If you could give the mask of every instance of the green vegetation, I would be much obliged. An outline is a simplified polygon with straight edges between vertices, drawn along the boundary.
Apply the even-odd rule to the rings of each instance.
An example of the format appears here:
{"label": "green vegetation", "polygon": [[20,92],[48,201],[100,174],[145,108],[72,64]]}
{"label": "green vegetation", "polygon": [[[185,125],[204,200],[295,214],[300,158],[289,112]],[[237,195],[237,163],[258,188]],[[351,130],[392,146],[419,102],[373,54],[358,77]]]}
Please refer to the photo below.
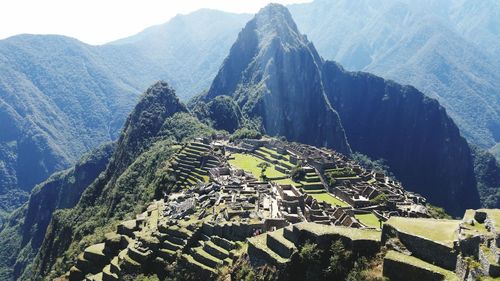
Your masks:
{"label": "green vegetation", "polygon": [[453,241],[457,239],[457,235],[456,231],[461,221],[457,220],[444,220],[430,219],[414,218],[392,217],[384,223],[390,225],[393,227],[402,232],[415,235],[440,243],[449,247],[453,247]]}
{"label": "green vegetation", "polygon": [[322,201],[330,204],[333,206],[337,206],[346,207],[350,205],[347,203],[335,197],[329,193],[325,191],[317,193],[315,192],[311,192],[307,194],[311,195],[314,198],[319,201]]}
{"label": "green vegetation", "polygon": [[390,177],[394,179],[396,179],[394,175],[391,171],[385,159],[382,159],[374,160],[369,157],[368,156],[358,152],[352,154],[351,158],[362,166],[367,169],[373,170],[377,172],[381,172]]}
{"label": "green vegetation", "polygon": [[261,139],[262,137],[262,133],[257,130],[245,127],[238,129],[232,134],[230,138],[231,140],[242,139],[247,139],[245,138],[252,139]]}
{"label": "green vegetation", "polygon": [[340,178],[351,177],[356,176],[356,174],[352,169],[348,168],[340,168],[336,169],[332,169],[328,170],[325,172],[325,176],[335,178]]}
{"label": "green vegetation", "polygon": [[355,215],[355,218],[365,225],[371,227],[378,229],[380,228],[380,222],[378,218],[373,214],[371,213],[367,213],[369,214],[359,214]]}
{"label": "green vegetation", "polygon": [[[233,155],[234,159],[230,159],[229,162],[232,165],[239,168],[251,173],[256,177],[259,178],[261,174],[262,170],[258,165],[264,161],[257,157],[252,155],[246,154],[235,153]],[[278,171],[272,166],[267,168],[266,169],[264,175],[269,179],[283,177],[287,176],[286,175]]]}
{"label": "green vegetation", "polygon": [[[471,146],[471,149],[474,162],[474,169],[476,177],[477,185],[481,201],[481,205],[485,208],[500,208],[500,160],[496,159],[493,155],[478,147]],[[498,146],[500,149],[500,143]]]}
{"label": "green vegetation", "polygon": [[454,272],[446,270],[440,267],[433,265],[415,257],[406,255],[392,250],[386,254],[385,258],[399,262],[410,264],[419,267],[444,275],[446,281],[458,281],[459,279]]}
{"label": "green vegetation", "polygon": [[387,195],[384,193],[382,193],[371,199],[370,200],[373,204],[380,205],[385,205],[387,203],[388,199]]}
{"label": "green vegetation", "polygon": [[452,217],[446,213],[444,209],[440,207],[435,206],[428,203],[427,205],[427,209],[430,217],[432,218],[439,219],[452,219]]}
{"label": "green vegetation", "polygon": [[267,169],[271,167],[271,166],[272,165],[267,162],[262,162],[258,164],[257,163],[257,168],[260,168],[260,177],[263,181],[267,180],[266,171]]}
{"label": "green vegetation", "polygon": [[330,187],[334,187],[335,186],[338,179],[342,179],[355,177],[357,175],[356,174],[352,169],[348,168],[339,168],[337,169],[332,169],[325,171],[324,175],[326,182]]}
{"label": "green vegetation", "polygon": [[241,110],[232,97],[221,95],[206,103],[198,100],[192,111],[196,115],[199,120],[202,120],[215,129],[220,130],[224,130],[232,133],[242,126],[243,119]]}
{"label": "green vegetation", "polygon": [[369,281],[383,280],[380,273],[375,269],[381,262],[375,258],[359,256],[355,253],[340,240],[333,240],[331,246],[323,250],[318,248],[315,243],[308,241],[299,249],[298,256],[292,263],[289,268],[289,275],[291,280],[343,280],[356,281],[360,280]]}
{"label": "green vegetation", "polygon": [[193,138],[195,135],[199,137],[211,136],[217,132],[208,126],[204,124],[199,122],[195,117],[185,112],[175,113],[172,117],[167,118],[164,122],[158,135],[158,137],[165,138],[169,138],[176,142],[182,142]]}
{"label": "green vegetation", "polygon": [[305,170],[301,167],[299,166],[295,166],[290,172],[290,176],[293,181],[298,183],[299,182],[305,179],[306,174]]}

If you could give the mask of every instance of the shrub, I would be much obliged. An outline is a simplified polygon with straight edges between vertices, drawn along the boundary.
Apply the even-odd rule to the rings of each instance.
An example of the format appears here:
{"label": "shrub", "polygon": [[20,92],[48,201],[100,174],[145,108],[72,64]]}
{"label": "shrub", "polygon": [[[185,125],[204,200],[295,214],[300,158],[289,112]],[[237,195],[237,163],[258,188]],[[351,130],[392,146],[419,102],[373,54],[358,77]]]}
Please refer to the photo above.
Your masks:
{"label": "shrub", "polygon": [[305,178],[306,174],[305,170],[302,168],[298,166],[296,166],[291,170],[290,175],[293,181],[295,182],[299,182],[303,180]]}

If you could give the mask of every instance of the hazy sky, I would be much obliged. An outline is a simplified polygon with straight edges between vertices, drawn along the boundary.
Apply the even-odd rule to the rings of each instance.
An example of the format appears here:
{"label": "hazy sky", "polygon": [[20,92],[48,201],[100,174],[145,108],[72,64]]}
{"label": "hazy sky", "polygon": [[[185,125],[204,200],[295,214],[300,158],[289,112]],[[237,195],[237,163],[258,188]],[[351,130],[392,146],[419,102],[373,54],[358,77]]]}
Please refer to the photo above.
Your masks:
{"label": "hazy sky", "polygon": [[312,2],[310,0],[182,0],[0,0],[0,39],[21,33],[44,34],[60,34],[70,36],[91,44],[101,44],[135,34],[149,26],[166,22],[172,17],[179,13],[184,14],[203,8],[209,8],[239,13],[255,13],[260,8],[271,2],[286,4],[305,2]]}

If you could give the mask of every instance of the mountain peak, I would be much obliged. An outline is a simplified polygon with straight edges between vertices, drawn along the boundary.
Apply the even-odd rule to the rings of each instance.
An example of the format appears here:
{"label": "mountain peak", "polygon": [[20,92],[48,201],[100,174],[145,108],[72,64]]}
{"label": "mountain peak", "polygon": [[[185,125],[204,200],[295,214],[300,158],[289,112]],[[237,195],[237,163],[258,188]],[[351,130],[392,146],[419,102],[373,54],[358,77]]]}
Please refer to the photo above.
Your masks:
{"label": "mountain peak", "polygon": [[296,24],[287,8],[279,4],[270,4],[263,8],[255,15],[254,20],[249,23],[244,29],[255,29],[253,31],[257,32],[259,38],[261,43],[269,43],[278,38],[279,38],[282,44],[289,45],[301,45],[307,41],[306,37],[300,34]]}

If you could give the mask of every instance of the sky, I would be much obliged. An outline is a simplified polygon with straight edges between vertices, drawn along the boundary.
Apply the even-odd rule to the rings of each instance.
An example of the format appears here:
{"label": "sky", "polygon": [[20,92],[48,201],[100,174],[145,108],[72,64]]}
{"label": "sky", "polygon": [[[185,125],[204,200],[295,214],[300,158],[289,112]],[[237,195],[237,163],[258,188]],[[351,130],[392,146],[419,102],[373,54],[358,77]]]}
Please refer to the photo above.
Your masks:
{"label": "sky", "polygon": [[76,38],[86,43],[95,45],[102,44],[135,34],[150,26],[163,23],[178,14],[186,14],[202,8],[208,8],[237,13],[255,13],[262,7],[271,2],[285,4],[312,2],[310,0],[182,0],[0,0],[0,39],[23,33],[38,34],[59,34]]}

